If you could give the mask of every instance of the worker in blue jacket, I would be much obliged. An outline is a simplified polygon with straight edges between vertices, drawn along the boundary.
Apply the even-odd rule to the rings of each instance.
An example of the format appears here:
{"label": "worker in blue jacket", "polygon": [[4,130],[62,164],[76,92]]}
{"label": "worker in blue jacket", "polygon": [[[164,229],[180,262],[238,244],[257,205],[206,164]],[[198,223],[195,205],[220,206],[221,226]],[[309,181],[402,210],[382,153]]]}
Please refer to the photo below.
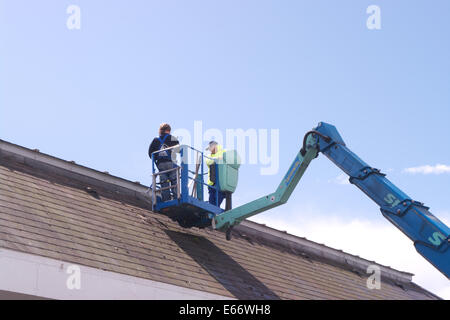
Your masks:
{"label": "worker in blue jacket", "polygon": [[[156,165],[160,173],[161,172],[166,171],[176,167],[174,150],[163,150],[174,146],[179,145],[177,138],[171,135],[171,126],[167,123],[162,123],[159,128],[159,136],[153,139],[153,140],[149,147],[148,153],[150,158],[154,157]],[[160,174],[160,185],[162,189],[170,186],[175,186],[177,182],[176,169],[168,172]],[[176,192],[176,188],[172,188],[161,191],[162,201],[167,201],[171,199],[171,196],[175,197]],[[160,151],[162,152],[155,152]]]}

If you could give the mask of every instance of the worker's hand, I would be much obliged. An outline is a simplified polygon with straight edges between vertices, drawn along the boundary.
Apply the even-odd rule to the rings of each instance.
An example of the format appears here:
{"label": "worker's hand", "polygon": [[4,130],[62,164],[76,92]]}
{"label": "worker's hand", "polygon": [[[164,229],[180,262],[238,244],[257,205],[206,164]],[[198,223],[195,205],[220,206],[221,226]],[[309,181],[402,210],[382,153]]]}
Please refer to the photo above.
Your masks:
{"label": "worker's hand", "polygon": [[181,145],[177,145],[171,150],[175,153],[180,153],[181,147]]}

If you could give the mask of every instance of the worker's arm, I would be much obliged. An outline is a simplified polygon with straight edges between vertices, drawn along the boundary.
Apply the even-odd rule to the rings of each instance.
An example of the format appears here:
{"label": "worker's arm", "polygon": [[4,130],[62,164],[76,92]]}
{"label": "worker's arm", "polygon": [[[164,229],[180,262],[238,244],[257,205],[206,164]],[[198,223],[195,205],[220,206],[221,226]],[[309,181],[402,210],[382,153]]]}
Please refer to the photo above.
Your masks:
{"label": "worker's arm", "polygon": [[215,163],[221,163],[221,162],[223,159],[223,153],[227,151],[226,150],[219,147],[219,149],[216,154],[212,154],[208,157],[209,156],[205,156],[206,158],[206,165],[209,166],[210,166]]}
{"label": "worker's arm", "polygon": [[215,163],[215,160],[209,157],[206,157],[206,164],[208,167]]}
{"label": "worker's arm", "polygon": [[172,147],[178,145],[179,145],[179,140],[175,137],[176,136],[170,135],[170,139],[167,144],[169,146],[167,147]]}
{"label": "worker's arm", "polygon": [[148,154],[151,159],[152,157],[152,153],[158,150],[159,148],[158,143],[158,139],[154,138],[152,142],[149,147]]}

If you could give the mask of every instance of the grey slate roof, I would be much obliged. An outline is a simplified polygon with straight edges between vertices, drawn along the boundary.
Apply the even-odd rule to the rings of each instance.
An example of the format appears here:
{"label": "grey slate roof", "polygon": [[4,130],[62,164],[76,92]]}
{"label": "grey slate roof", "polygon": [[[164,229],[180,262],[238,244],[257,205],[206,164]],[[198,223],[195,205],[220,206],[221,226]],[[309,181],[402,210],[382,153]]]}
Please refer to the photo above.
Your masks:
{"label": "grey slate roof", "polygon": [[232,241],[226,241],[223,233],[207,229],[183,229],[163,215],[151,211],[151,207],[144,194],[146,187],[0,140],[0,247],[115,272],[240,299],[439,299],[435,295],[411,282],[412,275],[382,266],[382,284],[380,290],[367,290],[365,267],[373,262],[297,237],[251,222],[245,222],[235,230]]}

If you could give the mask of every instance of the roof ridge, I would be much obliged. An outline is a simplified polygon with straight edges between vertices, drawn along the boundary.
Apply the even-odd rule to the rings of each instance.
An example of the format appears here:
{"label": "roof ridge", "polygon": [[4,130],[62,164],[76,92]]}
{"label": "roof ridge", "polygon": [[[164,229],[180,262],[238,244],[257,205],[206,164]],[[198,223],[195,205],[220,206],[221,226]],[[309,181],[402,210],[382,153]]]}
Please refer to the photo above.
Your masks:
{"label": "roof ridge", "polygon": [[62,169],[75,173],[90,177],[98,180],[104,182],[120,186],[134,191],[141,192],[147,191],[149,187],[141,184],[140,182],[133,182],[117,176],[112,175],[107,171],[102,172],[98,170],[81,165],[72,160],[65,160],[42,152],[38,149],[30,149],[4,140],[0,139],[0,151],[5,151],[12,154],[26,158]]}

